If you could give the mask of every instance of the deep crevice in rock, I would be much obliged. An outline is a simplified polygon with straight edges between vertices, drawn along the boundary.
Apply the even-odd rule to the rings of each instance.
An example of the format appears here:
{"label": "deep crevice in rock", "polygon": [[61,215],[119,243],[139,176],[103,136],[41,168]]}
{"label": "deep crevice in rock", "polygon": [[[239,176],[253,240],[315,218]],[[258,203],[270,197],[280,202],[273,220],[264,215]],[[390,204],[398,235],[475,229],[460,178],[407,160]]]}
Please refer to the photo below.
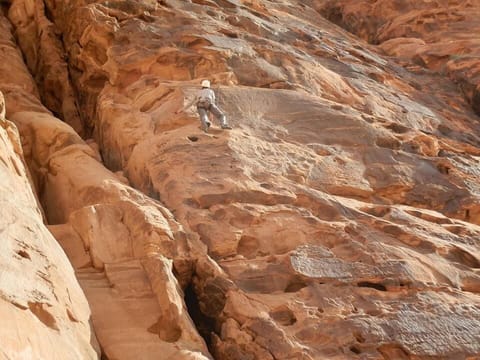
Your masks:
{"label": "deep crevice in rock", "polygon": [[197,330],[200,335],[205,341],[207,345],[209,351],[212,355],[213,334],[215,333],[215,319],[205,315],[201,310],[200,303],[194,288],[194,286],[191,282],[184,290],[184,298],[187,309],[190,316],[194,323]]}
{"label": "deep crevice in rock", "polygon": [[292,293],[297,292],[304,288],[308,286],[308,285],[304,280],[300,279],[292,279],[294,280],[290,281],[284,290],[287,293]]}
{"label": "deep crevice in rock", "polygon": [[358,282],[357,285],[359,287],[363,287],[372,288],[381,291],[387,291],[387,289],[384,285],[376,283],[365,281],[361,281],[363,282]]}
{"label": "deep crevice in rock", "polygon": [[[26,40],[20,39],[17,33],[19,29],[23,26],[16,23],[9,18],[10,5],[1,5],[4,15],[9,21],[15,30],[15,39],[17,47],[20,51],[23,59],[37,87],[40,96],[41,104],[50,111],[57,118],[71,126],[79,136],[85,139],[91,136],[92,131],[88,128],[87,123],[78,107],[78,95],[77,90],[72,80],[71,72],[67,54],[62,36],[54,20],[53,14],[45,1],[41,1],[43,9],[35,9],[35,17],[33,21],[38,28],[37,43],[35,50],[37,59],[28,56],[28,51],[24,48]],[[50,46],[49,52],[56,53],[58,50],[56,67],[58,67],[58,61],[60,61],[65,65],[66,71],[65,73],[66,79],[59,75],[63,71],[56,69],[58,78],[52,79],[52,59],[45,55],[47,46]],[[68,88],[73,92],[68,95]],[[46,48],[41,47],[46,43]],[[47,37],[50,41],[46,41]],[[88,134],[85,133],[89,130]]]}

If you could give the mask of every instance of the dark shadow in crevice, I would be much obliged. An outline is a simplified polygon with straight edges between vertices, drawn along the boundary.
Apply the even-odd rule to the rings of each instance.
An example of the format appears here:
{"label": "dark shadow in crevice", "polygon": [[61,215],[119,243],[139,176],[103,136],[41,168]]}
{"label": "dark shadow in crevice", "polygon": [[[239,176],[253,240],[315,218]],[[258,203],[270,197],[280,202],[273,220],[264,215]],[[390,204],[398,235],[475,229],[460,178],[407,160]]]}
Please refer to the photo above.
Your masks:
{"label": "dark shadow in crevice", "polygon": [[304,288],[308,286],[308,285],[306,282],[301,279],[297,279],[295,278],[290,281],[284,290],[284,292],[289,293],[294,293],[299,291]]}
{"label": "dark shadow in crevice", "polygon": [[361,349],[356,345],[351,345],[353,346],[349,346],[351,347],[349,348],[352,353],[357,354],[357,355],[362,353]]}
{"label": "dark shadow in crevice", "polygon": [[376,283],[364,281],[357,283],[358,288],[359,287],[366,287],[375,289],[381,291],[387,291],[387,289],[384,285]]}
{"label": "dark shadow in crevice", "polygon": [[1,2],[0,3],[0,13],[3,14],[4,17],[7,17],[8,7],[8,6],[5,2],[5,4]]}
{"label": "dark shadow in crevice", "polygon": [[21,250],[17,251],[17,254],[23,258],[31,260],[31,258],[29,254],[24,250]]}
{"label": "dark shadow in crevice", "polygon": [[210,353],[213,353],[212,348],[213,335],[215,332],[215,319],[207,316],[201,311],[200,304],[192,282],[184,289],[184,298],[188,313],[193,321],[197,330],[200,335],[204,339],[206,343]]}

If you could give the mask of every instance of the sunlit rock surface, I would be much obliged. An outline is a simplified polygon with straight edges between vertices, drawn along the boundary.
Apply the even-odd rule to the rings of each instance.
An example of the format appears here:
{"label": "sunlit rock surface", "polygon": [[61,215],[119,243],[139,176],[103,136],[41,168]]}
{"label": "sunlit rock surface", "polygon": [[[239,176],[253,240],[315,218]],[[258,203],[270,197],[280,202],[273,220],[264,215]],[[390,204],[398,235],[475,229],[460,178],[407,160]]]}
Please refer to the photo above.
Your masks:
{"label": "sunlit rock surface", "polygon": [[[40,187],[39,195],[52,231],[70,257],[92,308],[92,319],[99,342],[107,357],[129,359],[163,350],[164,358],[271,359],[474,359],[480,355],[480,223],[479,118],[475,113],[475,96],[451,80],[461,76],[429,64],[421,50],[443,39],[439,25],[474,43],[476,2],[459,2],[455,6],[469,14],[455,25],[449,16],[422,36],[394,32],[380,38],[386,22],[408,12],[409,7],[372,5],[362,1],[146,1],[46,1],[44,10],[62,44],[85,135],[94,134],[86,143],[68,127],[29,101],[21,106],[12,100],[12,117],[22,133],[25,156]],[[216,124],[208,135],[201,132],[194,110],[174,113],[192,98],[203,78],[209,78],[234,129],[222,132]],[[19,29],[31,18],[33,1],[13,0],[8,14]],[[17,35],[22,49],[30,49],[35,37]],[[411,11],[428,11],[427,1],[411,4]],[[372,46],[333,24],[330,20],[372,42]],[[43,69],[30,67],[37,81]],[[480,63],[473,58],[467,68],[474,69]],[[24,52],[27,63],[34,62],[30,53]],[[449,54],[462,55],[458,48]]]}
{"label": "sunlit rock surface", "polygon": [[[16,263],[8,264],[9,257],[31,260],[30,249],[40,254],[46,265],[40,264],[36,275],[47,282],[49,293],[43,295],[41,282],[35,290],[36,277],[26,273],[32,283],[16,277],[14,269],[9,269],[1,283],[3,291],[7,291],[6,300],[10,300],[12,289],[7,286],[12,282],[26,294],[19,293],[19,301],[11,300],[20,310],[30,309],[46,326],[59,332],[56,336],[63,342],[57,348],[48,345],[58,340],[42,337],[42,333],[17,315],[16,321],[12,314],[5,315],[7,321],[2,329],[8,342],[3,350],[8,358],[81,359],[103,357],[114,359],[156,359],[160,358],[185,359],[208,359],[208,353],[204,340],[198,335],[185,307],[179,281],[189,276],[190,258],[185,259],[185,252],[189,251],[186,234],[167,209],[123,183],[125,180],[109,171],[99,162],[100,156],[97,151],[82,140],[71,127],[54,117],[40,104],[33,82],[11,37],[5,43],[6,50],[0,56],[2,63],[18,68],[17,77],[9,76],[7,69],[0,69],[0,75],[4,80],[0,88],[5,89],[7,113],[21,133],[24,157],[30,168],[51,232],[59,242],[57,243],[41,222],[40,213],[37,226],[32,225],[24,231],[33,236],[38,232],[38,245],[28,238],[17,241],[18,253],[4,252],[2,262],[13,268]],[[101,347],[96,354],[88,343],[81,344],[82,336],[90,334],[89,321],[90,311],[65,255],[59,245],[63,247],[74,268],[90,305],[92,325]],[[67,335],[55,311],[61,312],[61,304],[68,323],[83,321],[85,335],[71,325]],[[63,298],[57,299],[58,305],[49,298],[64,290],[74,298],[64,305]],[[63,289],[56,272],[64,270],[63,280],[75,290]],[[24,213],[6,208],[11,217],[29,220]],[[46,236],[58,254],[50,250],[47,243],[43,244],[41,236]],[[6,18],[0,17],[6,35],[10,35]],[[82,310],[74,309],[77,302],[84,306]],[[179,280],[173,275],[174,261]],[[17,152],[22,150],[17,138]],[[35,343],[29,347],[22,342]],[[5,190],[15,193],[14,188]],[[20,202],[12,199],[13,204]]]}
{"label": "sunlit rock surface", "polygon": [[407,60],[421,66],[446,75],[456,82],[476,113],[480,114],[480,39],[477,35],[480,30],[480,2],[472,0],[438,0],[434,1],[422,0],[404,0],[392,2],[387,0],[375,1],[361,1],[341,0],[337,1],[313,0],[315,5],[327,18],[368,41],[376,44],[387,53],[401,60]]}
{"label": "sunlit rock surface", "polygon": [[[2,215],[0,220],[1,236],[0,269],[0,315],[1,319],[0,334],[2,349],[0,357],[4,359],[50,358],[63,358],[92,359],[97,357],[94,347],[95,341],[89,323],[90,311],[86,300],[75,278],[72,268],[60,247],[43,223],[42,214],[35,197],[23,161],[23,155],[18,132],[15,126],[4,118],[0,118],[0,149],[2,185],[0,192],[0,200],[2,204]],[[3,111],[3,96],[0,92],[1,113]]]}

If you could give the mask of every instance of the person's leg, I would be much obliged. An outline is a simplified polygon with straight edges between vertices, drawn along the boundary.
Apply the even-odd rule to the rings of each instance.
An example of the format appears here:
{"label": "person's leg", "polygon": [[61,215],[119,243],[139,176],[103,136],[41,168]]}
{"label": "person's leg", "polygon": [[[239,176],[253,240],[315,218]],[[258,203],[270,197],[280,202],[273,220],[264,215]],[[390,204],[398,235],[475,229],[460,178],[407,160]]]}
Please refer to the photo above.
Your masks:
{"label": "person's leg", "polygon": [[225,114],[214,104],[213,103],[210,107],[210,110],[214,115],[220,122],[222,128],[232,128],[228,125]]}
{"label": "person's leg", "polygon": [[208,132],[208,128],[210,127],[210,122],[208,118],[208,112],[206,109],[198,107],[197,110],[198,111],[203,131]]}

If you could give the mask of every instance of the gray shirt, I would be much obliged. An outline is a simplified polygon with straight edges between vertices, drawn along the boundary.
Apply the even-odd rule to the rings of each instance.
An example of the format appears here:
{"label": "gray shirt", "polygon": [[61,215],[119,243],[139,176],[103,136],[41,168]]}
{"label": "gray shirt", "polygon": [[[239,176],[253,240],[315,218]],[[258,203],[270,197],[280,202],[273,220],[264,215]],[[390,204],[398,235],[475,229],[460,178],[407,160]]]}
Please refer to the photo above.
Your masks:
{"label": "gray shirt", "polygon": [[197,94],[196,101],[203,100],[207,100],[212,104],[216,103],[215,102],[215,94],[213,90],[209,88],[202,88]]}
{"label": "gray shirt", "polygon": [[208,99],[210,103],[211,104],[215,104],[215,94],[213,90],[209,88],[202,88],[202,89],[198,91],[197,95],[192,99],[192,101],[187,104],[184,108],[184,110],[186,110],[190,108],[193,104],[197,104],[200,100],[204,99]]}

